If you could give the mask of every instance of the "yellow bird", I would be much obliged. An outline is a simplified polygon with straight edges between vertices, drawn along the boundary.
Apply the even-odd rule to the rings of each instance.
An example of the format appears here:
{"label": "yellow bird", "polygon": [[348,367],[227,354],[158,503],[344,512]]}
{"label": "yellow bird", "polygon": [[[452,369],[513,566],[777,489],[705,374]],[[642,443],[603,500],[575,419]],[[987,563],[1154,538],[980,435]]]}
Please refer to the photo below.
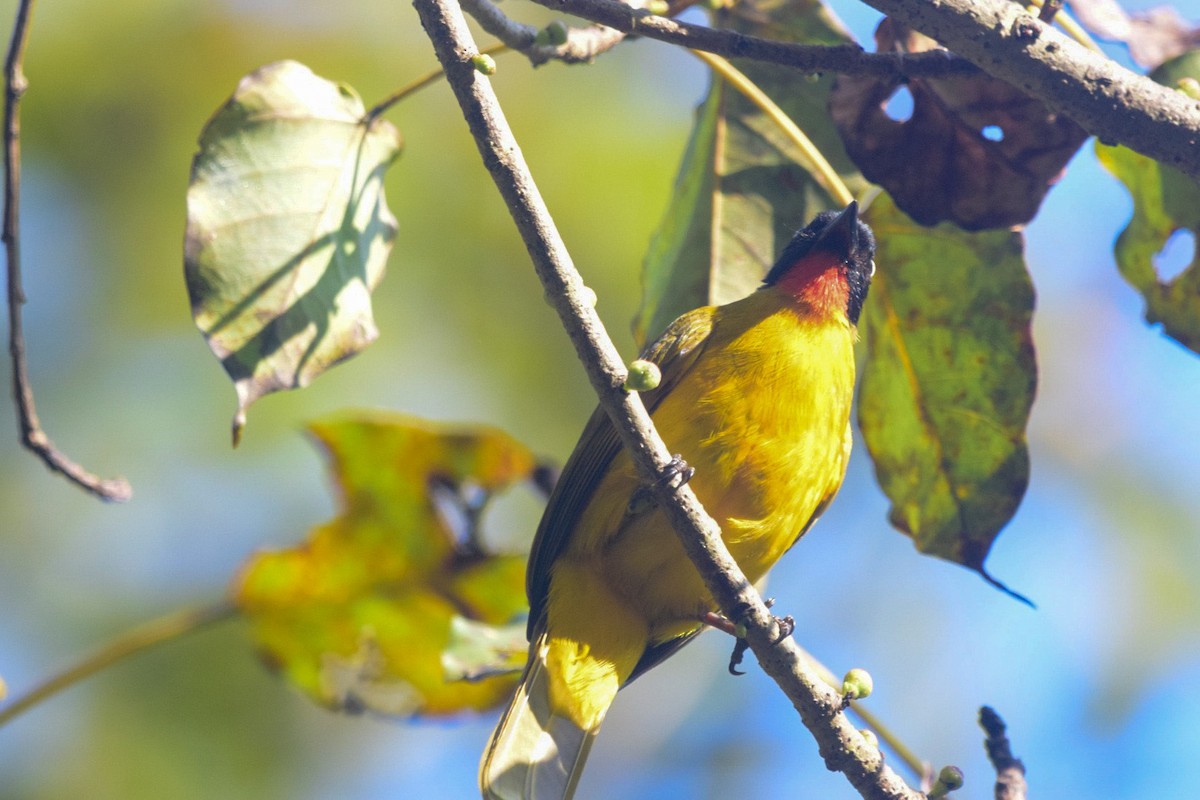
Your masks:
{"label": "yellow bird", "polygon": [[[853,349],[858,317],[874,271],[874,238],[852,202],[843,212],[823,212],[792,238],[756,293],[723,306],[699,308],[678,318],[642,355],[662,369],[661,384],[642,395],[661,437],[695,469],[690,485],[722,529],[725,542],[748,579],[757,582],[817,519],[842,484],[851,447],[850,416],[855,376]],[[602,408],[590,418],[549,500],[533,544],[527,574],[530,652],[524,675],[483,756],[480,779],[483,796],[492,800],[559,800],[573,795],[588,751],[619,688],[675,652],[702,630],[701,619],[717,607],[664,515],[647,491]]]}

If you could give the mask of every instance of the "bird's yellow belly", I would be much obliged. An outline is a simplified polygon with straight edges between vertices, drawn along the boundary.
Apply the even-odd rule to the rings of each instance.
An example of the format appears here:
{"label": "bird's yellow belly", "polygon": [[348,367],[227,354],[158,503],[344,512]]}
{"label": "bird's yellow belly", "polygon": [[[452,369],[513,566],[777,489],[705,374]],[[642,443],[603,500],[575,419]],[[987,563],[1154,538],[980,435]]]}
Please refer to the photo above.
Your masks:
{"label": "bird's yellow belly", "polygon": [[[718,383],[698,374],[696,382],[678,388],[657,409],[653,418],[668,447],[678,450],[696,472],[690,484],[707,510],[720,524],[727,547],[749,580],[756,583],[803,532],[821,506],[842,482],[848,454],[851,372],[839,396],[814,396],[810,385],[830,386],[829,380],[807,381],[803,373],[779,375],[795,362],[776,365],[776,371],[739,372],[711,357],[708,365],[724,378]],[[582,538],[591,541],[589,560],[616,596],[647,620],[651,642],[669,639],[695,629],[698,618],[716,606],[662,511],[641,509],[627,500],[640,484],[627,456],[621,454],[605,479],[619,485],[598,491],[595,497],[626,498],[599,514],[584,515],[598,526]],[[777,392],[761,392],[761,380],[788,382]]]}

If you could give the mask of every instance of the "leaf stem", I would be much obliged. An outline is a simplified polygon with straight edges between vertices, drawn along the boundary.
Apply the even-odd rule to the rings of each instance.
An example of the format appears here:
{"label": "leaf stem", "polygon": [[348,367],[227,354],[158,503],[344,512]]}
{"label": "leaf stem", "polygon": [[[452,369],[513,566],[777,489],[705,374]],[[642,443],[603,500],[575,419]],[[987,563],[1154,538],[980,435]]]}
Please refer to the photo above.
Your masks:
{"label": "leaf stem", "polygon": [[776,124],[801,152],[818,183],[824,188],[832,200],[839,206],[847,206],[854,198],[838,174],[811,140],[769,96],[743,73],[722,57],[705,51],[689,50],[692,54],[704,62],[716,73],[734,88],[743,94]]}
{"label": "leaf stem", "polygon": [[195,631],[212,623],[229,618],[238,611],[228,599],[206,606],[178,610],[157,618],[119,635],[80,661],[46,680],[12,701],[0,709],[0,726],[4,725],[32,707],[115,663],[151,647]]}
{"label": "leaf stem", "polygon": [[[391,94],[371,108],[364,117],[365,124],[369,125],[393,106],[422,89],[445,77],[444,69],[438,68],[402,87]],[[511,50],[509,45],[502,43],[498,43],[480,51],[480,55],[494,55]]]}

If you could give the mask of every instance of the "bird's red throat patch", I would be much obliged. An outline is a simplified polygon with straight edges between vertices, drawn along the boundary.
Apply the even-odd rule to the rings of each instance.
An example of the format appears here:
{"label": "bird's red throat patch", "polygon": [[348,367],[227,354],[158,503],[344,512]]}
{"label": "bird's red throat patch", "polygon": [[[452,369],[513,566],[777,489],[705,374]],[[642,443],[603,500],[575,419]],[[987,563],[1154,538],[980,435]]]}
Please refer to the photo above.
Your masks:
{"label": "bird's red throat patch", "polygon": [[820,315],[846,314],[849,297],[849,288],[841,261],[832,253],[818,252],[809,254],[800,260],[775,283],[778,288],[791,296],[800,304],[808,306]]}

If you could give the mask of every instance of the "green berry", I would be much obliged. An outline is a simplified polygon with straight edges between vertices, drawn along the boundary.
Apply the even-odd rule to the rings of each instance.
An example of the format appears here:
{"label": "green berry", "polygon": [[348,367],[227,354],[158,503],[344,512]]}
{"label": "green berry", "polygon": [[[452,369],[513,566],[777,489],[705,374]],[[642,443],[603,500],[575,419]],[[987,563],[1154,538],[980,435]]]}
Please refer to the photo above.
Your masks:
{"label": "green berry", "polygon": [[477,71],[484,75],[491,76],[495,74],[497,69],[495,60],[490,55],[481,53],[475,56],[471,59],[472,64]]}
{"label": "green berry", "polygon": [[657,16],[667,16],[670,12],[670,8],[669,3],[665,0],[649,0],[645,6],[646,10],[650,13]]}
{"label": "green berry", "polygon": [[535,37],[535,44],[540,46],[551,47],[557,47],[566,43],[568,38],[569,32],[568,27],[560,20],[555,20],[539,31]]}
{"label": "green berry", "polygon": [[861,699],[869,696],[873,689],[873,681],[870,675],[865,669],[855,668],[848,671],[843,679],[842,694],[849,699]]}
{"label": "green berry", "polygon": [[630,365],[624,388],[628,391],[647,391],[655,388],[661,383],[661,372],[658,366],[652,362],[640,359],[635,361]]}
{"label": "green berry", "polygon": [[962,772],[959,768],[952,766],[946,766],[941,769],[935,783],[926,796],[932,800],[946,797],[949,793],[962,787],[964,783],[964,777]]}

